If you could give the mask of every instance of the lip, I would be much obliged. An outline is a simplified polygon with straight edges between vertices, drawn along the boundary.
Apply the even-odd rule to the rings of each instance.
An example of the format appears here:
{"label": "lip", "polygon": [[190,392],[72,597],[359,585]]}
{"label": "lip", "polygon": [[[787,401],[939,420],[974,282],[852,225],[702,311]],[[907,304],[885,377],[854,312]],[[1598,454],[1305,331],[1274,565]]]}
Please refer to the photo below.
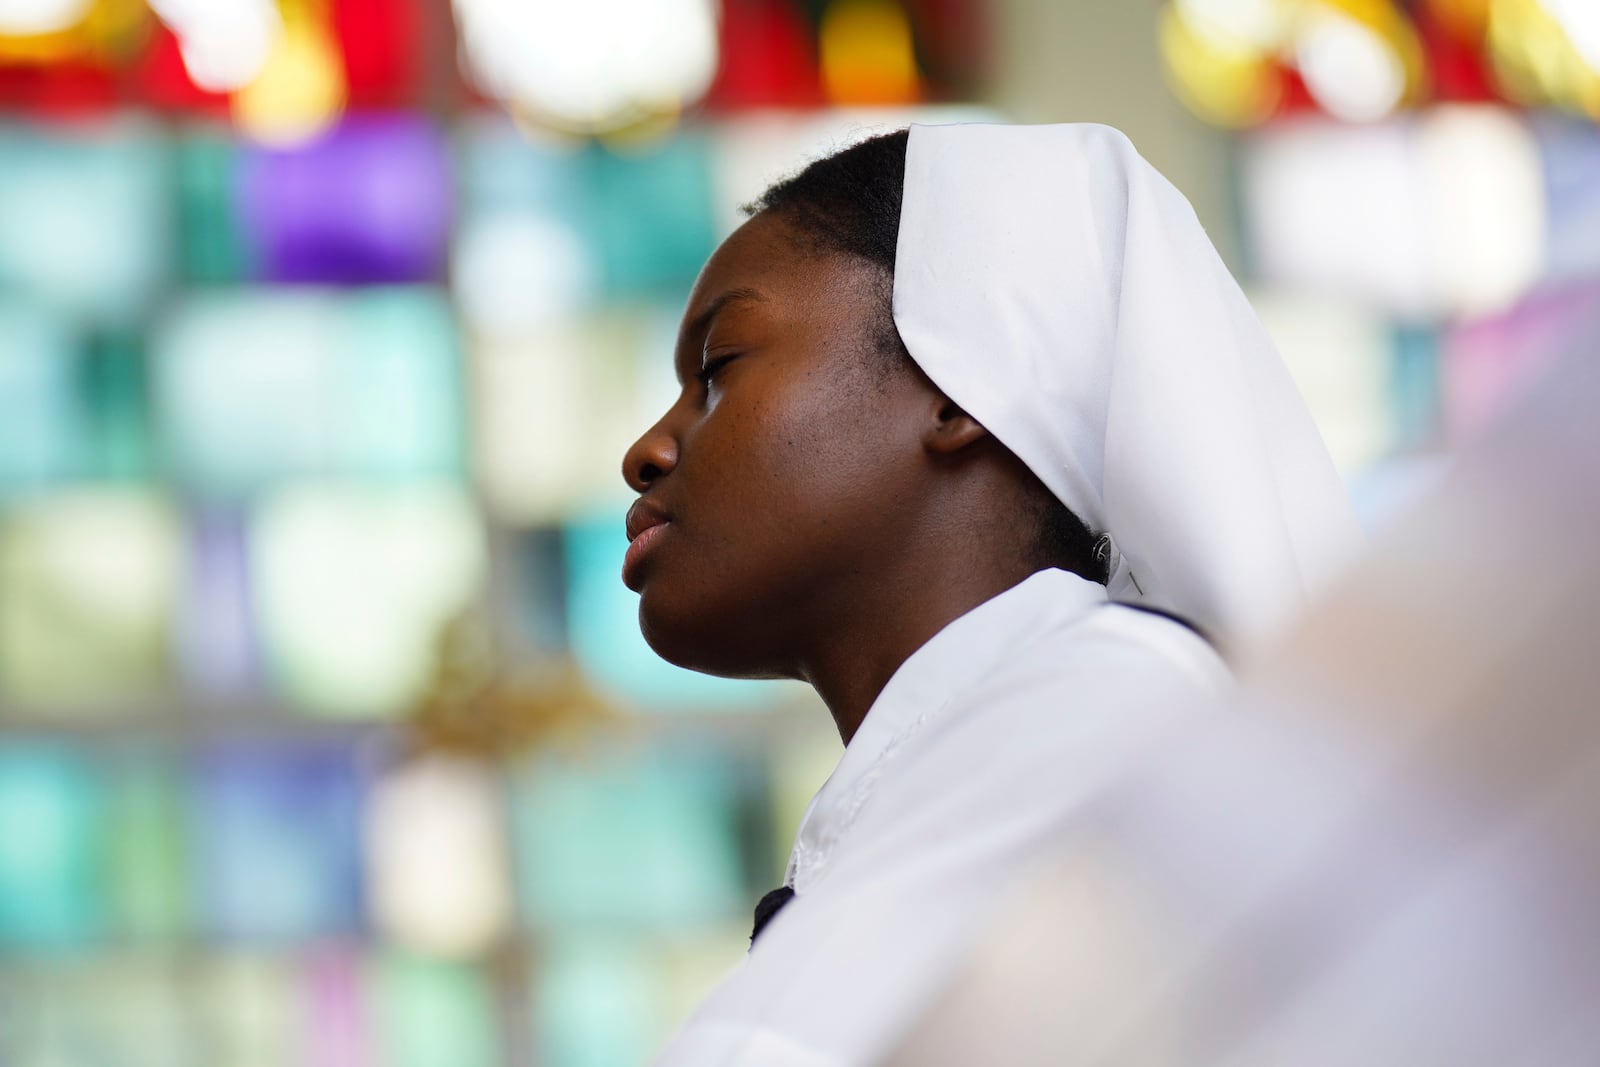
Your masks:
{"label": "lip", "polygon": [[627,535],[630,543],[623,561],[621,577],[624,584],[636,593],[640,587],[640,570],[649,553],[671,522],[660,510],[639,500],[629,509],[626,520]]}

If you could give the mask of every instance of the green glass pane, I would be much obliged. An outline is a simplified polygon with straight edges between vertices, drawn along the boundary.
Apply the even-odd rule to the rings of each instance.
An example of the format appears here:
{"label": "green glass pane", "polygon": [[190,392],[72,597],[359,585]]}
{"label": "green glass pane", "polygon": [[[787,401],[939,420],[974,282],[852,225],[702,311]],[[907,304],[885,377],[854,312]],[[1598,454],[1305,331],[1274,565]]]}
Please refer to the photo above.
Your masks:
{"label": "green glass pane", "polygon": [[16,992],[19,1003],[9,1040],[0,1032],[0,1053],[13,1052],[2,1062],[28,1067],[190,1067],[197,1062],[186,988],[179,967],[168,957],[118,954],[92,956],[32,967],[21,973]]}
{"label": "green glass pane", "polygon": [[574,765],[549,758],[530,763],[517,777],[513,813],[519,888],[526,913],[539,926],[564,929],[621,925],[645,928],[714,920],[746,909],[738,833],[737,790],[733,769],[712,757],[685,753],[638,755],[616,753]]}
{"label": "green glass pane", "polygon": [[186,872],[183,831],[182,794],[177,766],[168,758],[150,755],[124,757],[110,761],[106,783],[109,800],[107,816],[107,880],[113,924],[121,935],[132,940],[174,940],[184,932],[187,913]]}
{"label": "green glass pane", "polygon": [[0,749],[0,867],[0,946],[19,948],[51,948],[81,945],[99,936],[105,925],[104,874],[104,796],[92,765],[66,748],[43,746],[7,746]]}
{"label": "green glass pane", "polygon": [[196,990],[195,1019],[190,1031],[196,1036],[197,1063],[231,1067],[279,1067],[307,1062],[305,1052],[307,1025],[302,976],[283,958],[265,954],[208,951],[200,967]]}
{"label": "green glass pane", "polygon": [[368,981],[369,1010],[375,1023],[382,1062],[387,1067],[492,1067],[500,1063],[499,1031],[493,991],[476,968],[390,953],[376,961]]}
{"label": "green glass pane", "polygon": [[11,702],[38,708],[115,710],[135,698],[157,696],[170,688],[170,632],[177,594],[181,532],[169,506],[154,496],[128,491],[95,490],[52,495],[0,514],[0,692]]}
{"label": "green glass pane", "polygon": [[255,513],[251,533],[254,598],[270,668],[280,691],[311,713],[335,717],[368,718],[401,714],[425,691],[447,626],[471,603],[479,588],[485,563],[482,525],[469,497],[455,488],[345,489],[308,487],[276,494]]}

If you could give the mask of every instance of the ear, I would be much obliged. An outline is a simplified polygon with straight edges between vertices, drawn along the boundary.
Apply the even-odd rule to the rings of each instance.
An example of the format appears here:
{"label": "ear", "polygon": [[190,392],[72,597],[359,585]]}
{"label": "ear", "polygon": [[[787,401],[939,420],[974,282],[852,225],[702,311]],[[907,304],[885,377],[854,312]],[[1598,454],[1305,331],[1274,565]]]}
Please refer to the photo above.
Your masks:
{"label": "ear", "polygon": [[924,434],[924,444],[928,451],[937,455],[953,455],[988,437],[990,433],[980,423],[947,397],[937,397],[933,418]]}

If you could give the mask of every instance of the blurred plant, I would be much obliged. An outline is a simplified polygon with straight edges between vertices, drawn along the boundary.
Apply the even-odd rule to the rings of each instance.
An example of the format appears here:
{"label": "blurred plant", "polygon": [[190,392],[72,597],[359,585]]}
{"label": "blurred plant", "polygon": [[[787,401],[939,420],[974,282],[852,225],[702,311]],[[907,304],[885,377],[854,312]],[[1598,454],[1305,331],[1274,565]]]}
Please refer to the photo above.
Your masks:
{"label": "blurred plant", "polygon": [[566,659],[537,660],[510,666],[496,648],[490,626],[479,613],[470,611],[457,616],[440,635],[435,666],[426,689],[408,719],[402,750],[445,753],[490,759],[557,742],[577,740],[602,724],[621,720],[616,710],[589,687],[575,664]]}

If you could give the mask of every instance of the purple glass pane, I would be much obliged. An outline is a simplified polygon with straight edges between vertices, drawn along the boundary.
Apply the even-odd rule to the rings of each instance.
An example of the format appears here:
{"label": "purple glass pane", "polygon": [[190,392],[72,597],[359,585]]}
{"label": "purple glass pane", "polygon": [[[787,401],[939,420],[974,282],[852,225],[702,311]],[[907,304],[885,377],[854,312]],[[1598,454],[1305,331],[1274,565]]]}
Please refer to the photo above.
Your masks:
{"label": "purple glass pane", "polygon": [[315,142],[289,149],[256,146],[244,152],[235,202],[242,232],[252,244],[262,280],[291,283],[396,283],[434,280],[444,275],[451,216],[452,189],[447,146],[435,127],[426,121],[402,116],[356,116]]}
{"label": "purple glass pane", "polygon": [[190,526],[190,555],[178,635],[178,648],[184,676],[196,691],[210,697],[245,697],[259,690],[261,676],[253,618],[244,517],[239,513],[216,512],[197,515]]}

